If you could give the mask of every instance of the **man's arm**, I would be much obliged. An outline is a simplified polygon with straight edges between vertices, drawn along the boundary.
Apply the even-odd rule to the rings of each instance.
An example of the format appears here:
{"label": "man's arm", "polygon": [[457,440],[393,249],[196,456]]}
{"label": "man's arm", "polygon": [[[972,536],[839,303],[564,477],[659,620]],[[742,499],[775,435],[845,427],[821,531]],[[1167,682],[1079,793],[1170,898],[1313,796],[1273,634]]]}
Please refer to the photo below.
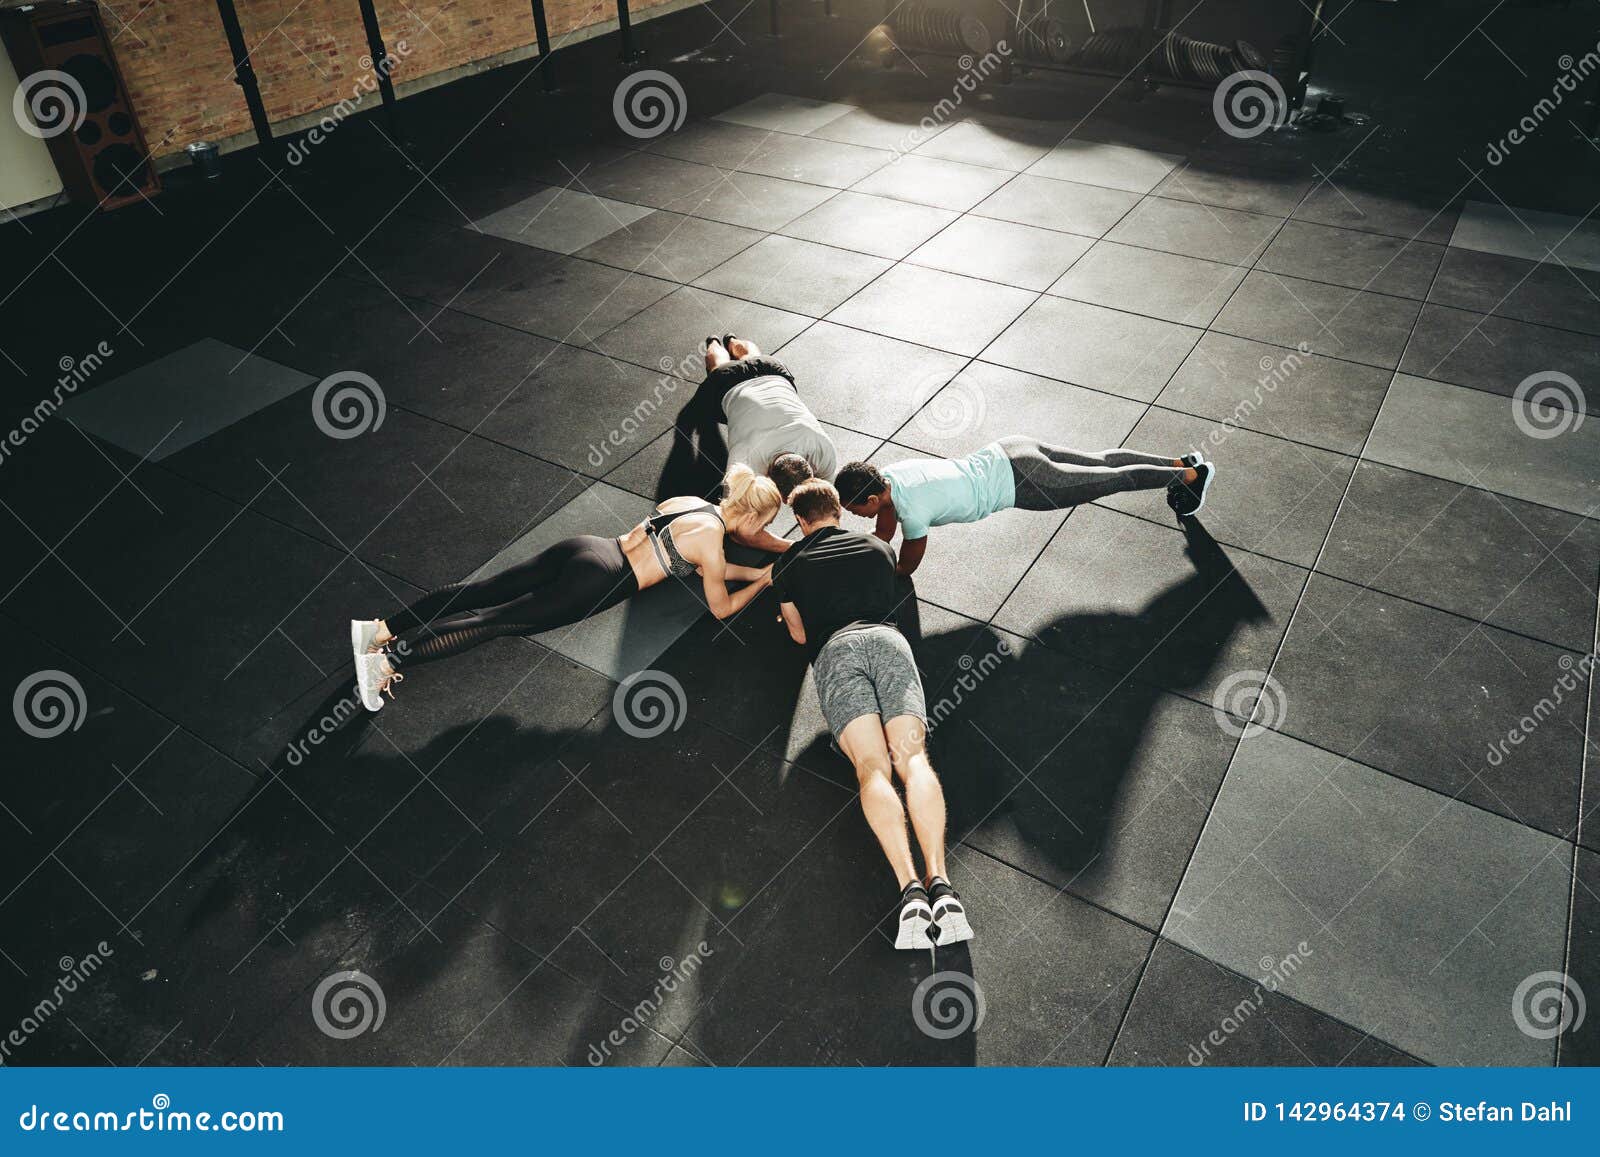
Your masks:
{"label": "man's arm", "polygon": [[806,645],[806,634],[803,622],[797,607],[794,603],[784,602],[780,604],[780,617],[787,628],[791,638],[797,645]]}
{"label": "man's arm", "polygon": [[884,542],[891,542],[899,523],[897,513],[892,506],[880,510],[877,516],[874,534]]}
{"label": "man's arm", "polygon": [[924,536],[918,539],[904,540],[900,550],[895,573],[899,576],[910,576],[917,568],[923,559],[928,539]]}

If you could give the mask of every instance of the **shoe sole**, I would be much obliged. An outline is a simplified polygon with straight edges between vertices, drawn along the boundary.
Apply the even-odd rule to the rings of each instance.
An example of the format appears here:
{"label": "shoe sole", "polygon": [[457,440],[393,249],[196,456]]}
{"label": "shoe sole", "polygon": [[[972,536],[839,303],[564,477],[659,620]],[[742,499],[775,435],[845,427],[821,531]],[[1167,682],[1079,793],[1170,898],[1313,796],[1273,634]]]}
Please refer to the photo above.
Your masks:
{"label": "shoe sole", "polygon": [[352,620],[350,625],[352,652],[355,664],[359,667],[361,658],[366,652],[363,639],[364,631],[364,622],[357,620]]}
{"label": "shoe sole", "polygon": [[367,697],[368,688],[364,683],[364,665],[358,663],[356,688],[358,696],[364,708],[370,712],[375,713],[383,708],[382,693],[375,688],[371,688],[374,697],[370,702]]}
{"label": "shoe sole", "polygon": [[1209,468],[1206,472],[1202,484],[1198,503],[1187,517],[1193,517],[1204,508],[1210,488],[1216,477],[1216,467],[1208,463]]}
{"label": "shoe sole", "polygon": [[941,919],[936,920],[934,926],[939,932],[937,943],[940,946],[974,939],[975,934],[963,912],[949,912]]}
{"label": "shoe sole", "polygon": [[933,922],[929,919],[921,916],[913,916],[901,921],[894,947],[899,950],[931,949],[934,945],[927,931]]}

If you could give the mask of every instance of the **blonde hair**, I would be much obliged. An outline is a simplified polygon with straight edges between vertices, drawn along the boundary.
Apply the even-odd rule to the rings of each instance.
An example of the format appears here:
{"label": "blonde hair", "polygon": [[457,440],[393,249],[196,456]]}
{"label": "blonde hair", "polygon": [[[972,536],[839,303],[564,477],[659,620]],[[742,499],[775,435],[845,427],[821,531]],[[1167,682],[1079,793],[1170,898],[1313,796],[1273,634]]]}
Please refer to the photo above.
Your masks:
{"label": "blonde hair", "polygon": [[730,522],[753,516],[764,526],[774,519],[783,504],[777,485],[768,477],[758,474],[750,467],[741,463],[735,463],[729,467],[724,480],[724,496],[720,504],[724,520]]}

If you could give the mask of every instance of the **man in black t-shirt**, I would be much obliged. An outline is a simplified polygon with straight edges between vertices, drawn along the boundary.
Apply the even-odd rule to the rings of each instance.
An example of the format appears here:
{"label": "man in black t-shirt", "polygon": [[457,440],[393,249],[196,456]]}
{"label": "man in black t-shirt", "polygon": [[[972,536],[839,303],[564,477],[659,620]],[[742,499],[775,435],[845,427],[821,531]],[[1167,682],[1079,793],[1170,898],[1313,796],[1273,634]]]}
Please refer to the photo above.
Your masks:
{"label": "man in black t-shirt", "polygon": [[[926,708],[920,677],[907,642],[892,623],[897,605],[894,553],[880,538],[841,529],[838,491],[823,479],[810,479],[793,490],[790,502],[804,536],[774,564],[772,585],[780,601],[781,619],[795,643],[807,647],[819,700],[834,741],[856,768],[863,810],[902,888],[896,948],[915,949],[973,938],[961,900],[947,880],[944,859],[945,802],[926,750]],[[908,810],[923,857],[927,884],[917,877],[906,828]],[[894,788],[891,768],[905,786],[905,805]]]}

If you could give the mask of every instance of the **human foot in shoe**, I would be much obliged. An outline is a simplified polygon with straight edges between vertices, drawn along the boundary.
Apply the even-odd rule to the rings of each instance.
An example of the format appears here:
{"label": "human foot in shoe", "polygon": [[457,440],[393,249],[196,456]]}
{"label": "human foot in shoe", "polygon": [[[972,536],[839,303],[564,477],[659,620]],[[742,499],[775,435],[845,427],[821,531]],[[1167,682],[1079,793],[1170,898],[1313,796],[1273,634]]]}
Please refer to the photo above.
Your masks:
{"label": "human foot in shoe", "polygon": [[1216,468],[1213,464],[1204,462],[1193,468],[1195,475],[1194,481],[1175,481],[1168,486],[1167,501],[1179,517],[1193,517],[1203,508],[1211,485],[1215,478]]}
{"label": "human foot in shoe", "polygon": [[928,890],[931,903],[932,921],[928,936],[939,946],[973,939],[974,933],[968,920],[961,899],[949,882],[942,877],[934,876],[931,881]]}
{"label": "human foot in shoe", "polygon": [[895,949],[931,949],[934,945],[928,934],[932,918],[929,894],[920,882],[913,880],[901,893],[898,926],[895,944]]}
{"label": "human foot in shoe", "polygon": [[383,637],[387,635],[382,620],[351,620],[350,625],[351,642],[354,661],[358,664],[362,657],[376,650]]}
{"label": "human foot in shoe", "polygon": [[383,696],[386,692],[390,698],[394,698],[392,687],[405,677],[393,669],[387,655],[381,651],[363,655],[356,661],[357,687],[363,706],[372,713],[383,708]]}

